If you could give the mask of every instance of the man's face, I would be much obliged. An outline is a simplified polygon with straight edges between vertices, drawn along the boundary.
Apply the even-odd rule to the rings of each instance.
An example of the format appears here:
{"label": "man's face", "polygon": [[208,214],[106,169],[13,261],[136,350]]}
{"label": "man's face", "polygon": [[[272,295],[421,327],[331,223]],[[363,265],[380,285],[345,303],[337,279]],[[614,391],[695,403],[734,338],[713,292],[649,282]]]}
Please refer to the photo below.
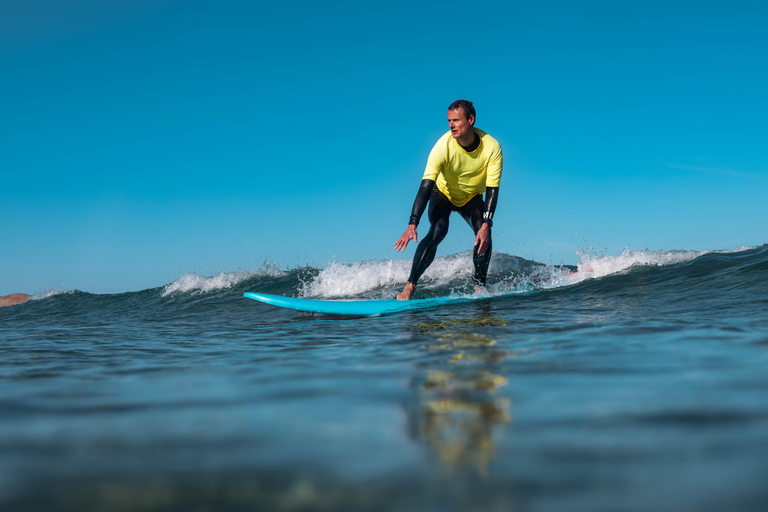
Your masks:
{"label": "man's face", "polygon": [[472,133],[472,127],[474,123],[474,116],[470,116],[468,120],[462,108],[453,110],[449,110],[447,117],[452,135],[455,139],[467,139],[467,134]]}

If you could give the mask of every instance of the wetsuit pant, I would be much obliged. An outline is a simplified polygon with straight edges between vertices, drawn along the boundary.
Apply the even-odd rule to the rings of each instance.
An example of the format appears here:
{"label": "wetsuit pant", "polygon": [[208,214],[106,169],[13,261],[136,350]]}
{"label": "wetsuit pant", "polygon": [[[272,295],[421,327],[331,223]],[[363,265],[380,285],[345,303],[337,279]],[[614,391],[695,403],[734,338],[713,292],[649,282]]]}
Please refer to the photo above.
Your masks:
{"label": "wetsuit pant", "polygon": [[[472,228],[475,236],[482,226],[483,216],[485,205],[482,194],[478,194],[462,207],[458,207],[452,204],[446,196],[435,187],[430,198],[428,209],[428,217],[430,224],[430,230],[417,247],[408,281],[415,285],[423,273],[434,260],[438,246],[445,237],[448,231],[450,214],[456,210]],[[491,237],[489,232],[488,245],[484,255],[478,255],[478,246],[474,246],[473,257],[474,269],[473,282],[477,285],[484,286],[491,257]]]}

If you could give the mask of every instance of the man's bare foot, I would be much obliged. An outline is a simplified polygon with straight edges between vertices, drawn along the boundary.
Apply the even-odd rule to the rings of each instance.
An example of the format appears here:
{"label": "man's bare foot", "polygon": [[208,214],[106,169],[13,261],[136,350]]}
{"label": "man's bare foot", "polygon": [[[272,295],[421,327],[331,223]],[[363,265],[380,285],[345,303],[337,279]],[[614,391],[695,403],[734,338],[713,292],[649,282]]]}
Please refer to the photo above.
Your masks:
{"label": "man's bare foot", "polygon": [[489,293],[485,287],[483,286],[476,285],[475,288],[475,293],[478,294],[489,294]]}
{"label": "man's bare foot", "polygon": [[397,297],[398,300],[410,300],[413,293],[415,289],[415,285],[413,283],[407,282],[402,293],[398,294]]}

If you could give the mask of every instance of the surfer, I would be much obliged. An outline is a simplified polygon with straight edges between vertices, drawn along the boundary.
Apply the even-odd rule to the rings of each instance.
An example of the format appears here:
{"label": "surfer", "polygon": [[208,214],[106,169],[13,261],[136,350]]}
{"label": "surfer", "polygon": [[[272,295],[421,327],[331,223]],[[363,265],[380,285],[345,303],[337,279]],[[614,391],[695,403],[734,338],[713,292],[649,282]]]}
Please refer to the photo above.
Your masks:
{"label": "surfer", "polygon": [[472,228],[476,236],[473,253],[474,272],[473,281],[477,292],[484,290],[492,250],[491,229],[498,198],[498,194],[503,162],[501,147],[495,139],[483,131],[474,127],[476,115],[472,102],[465,100],[457,100],[449,106],[447,118],[450,130],[439,139],[431,151],[419,190],[413,205],[408,227],[404,234],[394,243],[396,251],[404,251],[410,241],[418,242],[417,226],[429,202],[428,218],[430,223],[429,232],[417,246],[410,275],[402,293],[396,297],[400,300],[407,300],[411,298],[420,277],[435,258],[437,247],[447,234],[451,212],[457,211]]}

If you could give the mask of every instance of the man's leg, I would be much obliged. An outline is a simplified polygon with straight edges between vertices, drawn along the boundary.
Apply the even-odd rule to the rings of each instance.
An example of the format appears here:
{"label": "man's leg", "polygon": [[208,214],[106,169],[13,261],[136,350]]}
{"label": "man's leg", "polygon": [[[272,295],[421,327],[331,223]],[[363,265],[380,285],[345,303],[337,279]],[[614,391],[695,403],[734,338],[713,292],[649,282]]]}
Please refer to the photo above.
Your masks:
{"label": "man's leg", "polygon": [[396,297],[400,300],[406,300],[410,299],[420,277],[432,263],[436,255],[437,248],[447,234],[449,225],[449,218],[452,208],[450,202],[444,194],[435,188],[430,199],[428,210],[428,217],[430,224],[430,229],[426,236],[422,238],[415,253],[409,278],[402,293]]}
{"label": "man's leg", "polygon": [[[489,229],[488,245],[485,252],[482,256],[478,254],[478,245],[474,247],[473,254],[474,274],[472,279],[477,291],[485,287],[492,251],[492,237]],[[477,195],[460,209],[460,213],[473,230],[476,236],[483,223],[483,214],[485,205],[481,195]]]}
{"label": "man's leg", "polygon": [[482,256],[478,255],[478,248],[476,245],[473,252],[473,260],[475,272],[472,278],[478,292],[477,287],[485,287],[489,265],[490,264],[492,249],[492,242],[490,232],[486,251]]}

